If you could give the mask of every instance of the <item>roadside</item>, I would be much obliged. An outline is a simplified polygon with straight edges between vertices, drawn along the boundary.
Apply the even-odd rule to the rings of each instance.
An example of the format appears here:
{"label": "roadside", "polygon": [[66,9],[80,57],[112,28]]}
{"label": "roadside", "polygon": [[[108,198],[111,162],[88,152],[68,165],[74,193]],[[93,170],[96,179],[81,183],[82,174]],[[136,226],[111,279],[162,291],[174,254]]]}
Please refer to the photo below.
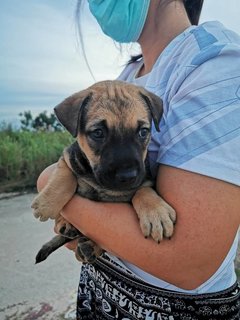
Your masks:
{"label": "roadside", "polygon": [[30,206],[34,194],[26,194],[0,200],[0,232],[1,236],[0,257],[0,320],[34,320],[38,319],[49,320],[65,320],[75,319],[75,301],[80,269],[80,265],[75,258],[73,253],[63,247],[55,253],[46,261],[38,265],[35,265],[35,256],[41,245],[53,236],[52,222],[41,223],[34,218]]}

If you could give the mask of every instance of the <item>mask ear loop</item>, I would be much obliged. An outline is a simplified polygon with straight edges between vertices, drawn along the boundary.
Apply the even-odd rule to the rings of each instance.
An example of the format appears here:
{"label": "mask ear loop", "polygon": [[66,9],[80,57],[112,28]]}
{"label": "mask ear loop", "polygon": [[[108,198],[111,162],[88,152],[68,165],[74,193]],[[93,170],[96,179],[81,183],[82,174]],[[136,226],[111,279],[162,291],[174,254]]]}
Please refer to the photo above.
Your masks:
{"label": "mask ear loop", "polygon": [[83,8],[83,4],[81,0],[78,0],[75,12],[76,30],[77,36],[78,42],[77,40],[78,46],[79,47],[80,47],[83,54],[84,59],[88,69],[90,73],[92,78],[93,78],[94,82],[96,82],[96,79],[93,73],[88,60],[86,53],[85,46],[83,38],[82,28],[81,21],[81,9]]}

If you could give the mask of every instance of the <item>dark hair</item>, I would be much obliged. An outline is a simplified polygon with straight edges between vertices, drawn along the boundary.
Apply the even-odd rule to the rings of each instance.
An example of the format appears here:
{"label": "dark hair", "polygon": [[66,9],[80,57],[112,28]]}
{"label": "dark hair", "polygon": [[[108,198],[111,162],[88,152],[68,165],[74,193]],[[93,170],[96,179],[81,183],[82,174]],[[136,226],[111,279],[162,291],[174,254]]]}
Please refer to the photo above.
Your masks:
{"label": "dark hair", "polygon": [[198,25],[200,17],[200,16],[202,9],[204,0],[184,0],[184,2],[183,2],[187,13],[190,21],[192,25]]}
{"label": "dark hair", "polygon": [[[183,3],[189,19],[192,25],[198,25],[202,9],[204,0],[183,0]],[[142,54],[137,54],[139,55],[132,56],[128,62],[128,64],[134,63],[135,62],[142,58]]]}

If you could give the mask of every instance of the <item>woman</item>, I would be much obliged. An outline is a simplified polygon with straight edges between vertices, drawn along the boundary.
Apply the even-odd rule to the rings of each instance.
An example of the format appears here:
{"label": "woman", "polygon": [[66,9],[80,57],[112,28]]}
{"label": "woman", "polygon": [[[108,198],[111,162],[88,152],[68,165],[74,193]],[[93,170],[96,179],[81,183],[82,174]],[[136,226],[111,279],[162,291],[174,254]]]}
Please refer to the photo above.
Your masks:
{"label": "woman", "polygon": [[[233,261],[236,253],[240,212],[240,147],[240,61],[240,37],[216,21],[197,26],[203,1],[161,0],[128,0],[124,1],[106,0],[89,0],[90,9],[105,33],[115,40],[121,42],[139,42],[143,55],[131,60],[118,79],[140,85],[160,96],[164,104],[164,114],[160,123],[160,134],[153,129],[149,153],[152,171],[156,176],[157,190],[166,201],[176,210],[178,219],[174,235],[171,240],[163,240],[160,245],[142,236],[135,213],[129,204],[96,203],[76,196],[68,203],[62,215],[87,236],[95,241],[108,252],[93,265],[83,265],[81,273],[78,296],[77,319],[240,319],[240,299]],[[38,187],[42,188],[54,168],[49,166],[39,178]],[[70,248],[75,249],[74,241]]]}

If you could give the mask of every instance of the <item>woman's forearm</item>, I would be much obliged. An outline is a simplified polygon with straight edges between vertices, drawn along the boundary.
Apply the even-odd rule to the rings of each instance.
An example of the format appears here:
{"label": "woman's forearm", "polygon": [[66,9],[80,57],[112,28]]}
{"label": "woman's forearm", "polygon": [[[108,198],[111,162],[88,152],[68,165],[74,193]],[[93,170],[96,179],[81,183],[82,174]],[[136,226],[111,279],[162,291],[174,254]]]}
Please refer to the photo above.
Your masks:
{"label": "woman's forearm", "polygon": [[[163,240],[159,245],[150,238],[145,239],[140,229],[139,223],[136,212],[130,204],[120,203],[114,203],[96,202],[75,195],[72,199],[63,209],[62,214],[67,220],[88,237],[93,240],[105,250],[117,256],[134,264],[148,272],[159,277],[159,273],[168,281],[174,281],[168,270],[172,269],[174,262],[171,257],[171,251],[174,252],[174,240]],[[165,259],[164,263],[161,262]]]}
{"label": "woman's forearm", "polygon": [[[125,203],[111,203],[95,202],[75,195],[72,199],[64,208],[62,213],[64,217],[84,234],[93,240],[103,248],[119,257],[128,261],[155,276],[184,289],[194,289],[209,278],[217,269],[226,255],[231,245],[239,225],[239,215],[240,203],[239,188],[235,186],[216,180],[181,170],[162,166],[157,180],[158,189],[163,197],[177,210],[177,223],[174,234],[171,240],[164,239],[159,245],[151,239],[145,239],[141,232],[137,216],[132,206]],[[45,185],[54,167],[46,169],[39,179],[38,186],[39,190]]]}
{"label": "woman's forearm", "polygon": [[[78,229],[101,246],[105,250],[114,254],[124,259],[127,259],[126,254],[129,250],[129,248],[137,245],[137,241],[145,240],[140,229],[137,216],[133,208],[130,204],[120,203],[115,203],[95,202],[75,195],[72,199],[64,208],[61,214],[74,225]],[[126,240],[122,241],[124,237]]]}

